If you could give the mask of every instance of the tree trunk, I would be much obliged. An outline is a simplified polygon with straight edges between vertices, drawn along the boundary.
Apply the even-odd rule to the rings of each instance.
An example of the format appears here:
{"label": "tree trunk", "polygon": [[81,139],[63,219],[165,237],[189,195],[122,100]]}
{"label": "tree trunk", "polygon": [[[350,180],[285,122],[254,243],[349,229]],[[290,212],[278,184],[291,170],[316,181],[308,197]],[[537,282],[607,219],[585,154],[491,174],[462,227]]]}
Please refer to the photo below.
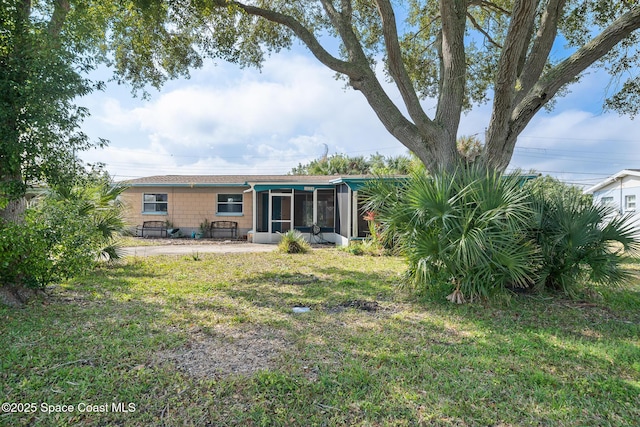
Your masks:
{"label": "tree trunk", "polygon": [[24,220],[24,214],[26,210],[27,206],[27,201],[25,197],[16,200],[12,200],[8,202],[8,204],[4,209],[0,209],[0,219],[9,222],[18,223],[22,223]]}

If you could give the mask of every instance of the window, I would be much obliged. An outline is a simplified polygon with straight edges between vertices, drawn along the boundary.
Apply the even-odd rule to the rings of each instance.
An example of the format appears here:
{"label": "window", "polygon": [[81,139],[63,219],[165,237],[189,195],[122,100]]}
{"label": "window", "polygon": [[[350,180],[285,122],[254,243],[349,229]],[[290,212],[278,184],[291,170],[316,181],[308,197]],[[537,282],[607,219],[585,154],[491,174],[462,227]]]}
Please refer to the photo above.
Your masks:
{"label": "window", "polygon": [[218,194],[217,201],[217,215],[241,215],[243,212],[243,194]]}
{"label": "window", "polygon": [[636,195],[628,195],[626,196],[625,197],[625,210],[634,211],[635,211],[636,207]]}
{"label": "window", "polygon": [[168,213],[168,195],[165,193],[147,194],[146,192],[143,196],[143,213]]}
{"label": "window", "polygon": [[613,197],[608,196],[606,197],[602,197],[600,201],[601,201],[601,204],[607,206],[613,206],[614,204]]}

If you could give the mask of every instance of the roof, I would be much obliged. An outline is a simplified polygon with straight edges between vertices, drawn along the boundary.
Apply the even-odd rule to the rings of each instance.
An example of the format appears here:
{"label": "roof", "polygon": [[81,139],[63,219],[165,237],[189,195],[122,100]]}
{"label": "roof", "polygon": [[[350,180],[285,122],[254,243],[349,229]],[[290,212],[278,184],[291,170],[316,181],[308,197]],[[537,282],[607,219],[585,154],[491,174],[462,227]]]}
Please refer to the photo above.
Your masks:
{"label": "roof", "polygon": [[122,181],[118,183],[134,187],[166,186],[173,187],[216,187],[243,186],[248,187],[257,184],[276,184],[280,183],[295,184],[307,184],[328,185],[341,180],[365,180],[374,178],[373,176],[357,175],[340,176],[336,175],[327,176],[307,175],[158,175]]}
{"label": "roof", "polygon": [[593,186],[589,188],[584,191],[585,194],[591,194],[609,185],[614,182],[627,176],[633,176],[640,177],[640,169],[625,169],[608,178]]}

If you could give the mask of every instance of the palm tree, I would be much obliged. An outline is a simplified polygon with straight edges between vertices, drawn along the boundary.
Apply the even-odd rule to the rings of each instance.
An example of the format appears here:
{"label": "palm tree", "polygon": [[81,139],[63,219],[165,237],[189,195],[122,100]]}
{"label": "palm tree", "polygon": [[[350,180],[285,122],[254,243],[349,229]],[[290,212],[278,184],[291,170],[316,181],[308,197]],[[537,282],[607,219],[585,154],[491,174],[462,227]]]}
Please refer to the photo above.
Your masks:
{"label": "palm tree", "polygon": [[634,255],[640,247],[637,225],[632,215],[617,216],[614,208],[604,205],[594,205],[591,200],[580,191],[547,177],[543,180],[535,180],[526,186],[536,204],[536,224],[531,234],[540,248],[543,259],[536,285],[540,289],[552,289],[572,296],[578,286],[589,283],[598,284],[617,285],[632,278],[630,272],[623,268],[623,263]]}
{"label": "palm tree", "polygon": [[92,223],[99,237],[97,244],[101,246],[100,253],[101,258],[111,260],[120,258],[120,247],[117,239],[125,233],[126,227],[124,216],[125,207],[119,197],[128,187],[114,184],[108,175],[92,175],[69,187],[56,187],[47,193],[47,197],[55,201],[68,201],[80,204],[79,213]]}
{"label": "palm tree", "polygon": [[534,283],[534,267],[539,259],[536,248],[526,233],[533,215],[532,204],[526,192],[522,190],[519,175],[506,176],[474,165],[430,176],[423,173],[415,173],[401,185],[380,181],[372,185],[367,209],[377,212],[385,238],[397,241],[409,264],[408,276],[414,285],[423,288],[445,282],[451,284],[453,292],[448,298],[456,302],[462,302],[467,298],[484,297],[509,287],[527,287]]}

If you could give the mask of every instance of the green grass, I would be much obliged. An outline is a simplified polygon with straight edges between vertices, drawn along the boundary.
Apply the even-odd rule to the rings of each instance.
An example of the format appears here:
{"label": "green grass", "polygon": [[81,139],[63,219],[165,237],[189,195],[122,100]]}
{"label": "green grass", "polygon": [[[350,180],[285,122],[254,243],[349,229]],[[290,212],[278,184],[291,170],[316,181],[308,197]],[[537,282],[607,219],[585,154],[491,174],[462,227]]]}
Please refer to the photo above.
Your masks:
{"label": "green grass", "polygon": [[[640,417],[640,283],[619,289],[600,289],[601,298],[573,302],[545,296],[516,296],[509,302],[456,306],[445,302],[446,290],[434,300],[417,300],[398,287],[405,264],[398,258],[353,256],[338,250],[315,250],[306,255],[266,254],[202,254],[197,261],[191,257],[131,258],[55,288],[50,298],[19,309],[0,308],[0,395],[3,402],[36,403],[35,413],[0,413],[0,426],[125,425],[129,426],[238,425],[258,426],[287,425],[416,425],[471,426],[502,425],[623,426],[635,424]],[[74,405],[74,413],[43,413],[42,405]],[[105,405],[107,412],[79,412],[79,404]],[[134,403],[136,412],[115,412],[112,403]],[[293,314],[293,306],[311,307],[309,313]]]}
{"label": "green grass", "polygon": [[[147,238],[128,236],[123,236],[118,238],[118,245],[122,247],[135,247],[154,246],[165,245],[168,239],[164,238]],[[191,243],[194,241],[191,239]]]}

